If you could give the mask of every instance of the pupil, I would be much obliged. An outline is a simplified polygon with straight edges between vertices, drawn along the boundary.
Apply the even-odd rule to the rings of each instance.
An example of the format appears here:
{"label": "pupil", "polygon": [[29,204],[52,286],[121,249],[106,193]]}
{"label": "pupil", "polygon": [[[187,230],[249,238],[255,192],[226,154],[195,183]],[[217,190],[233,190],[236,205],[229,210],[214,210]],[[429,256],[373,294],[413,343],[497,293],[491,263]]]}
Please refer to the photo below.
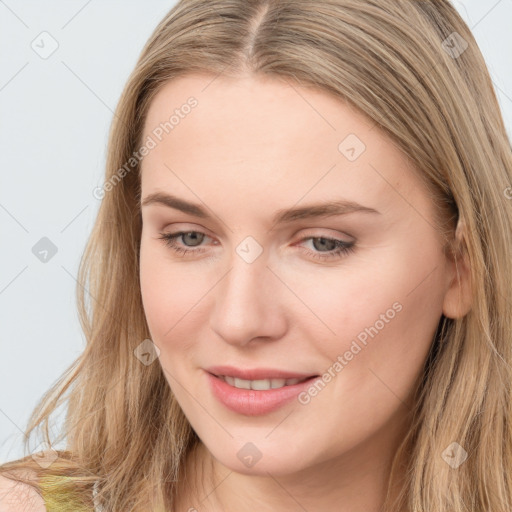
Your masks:
{"label": "pupil", "polygon": [[327,250],[333,250],[335,247],[335,241],[324,238],[320,238],[316,239],[313,239],[313,244],[315,248],[315,249],[319,249],[326,248],[326,242],[327,244]]}
{"label": "pupil", "polygon": [[191,237],[192,241],[192,246],[194,246],[194,241],[199,243],[197,245],[202,241],[202,237],[198,239],[198,235],[202,236],[202,235],[196,232],[188,232],[183,235],[183,240],[187,246],[188,244],[188,243],[185,239],[185,237]]}

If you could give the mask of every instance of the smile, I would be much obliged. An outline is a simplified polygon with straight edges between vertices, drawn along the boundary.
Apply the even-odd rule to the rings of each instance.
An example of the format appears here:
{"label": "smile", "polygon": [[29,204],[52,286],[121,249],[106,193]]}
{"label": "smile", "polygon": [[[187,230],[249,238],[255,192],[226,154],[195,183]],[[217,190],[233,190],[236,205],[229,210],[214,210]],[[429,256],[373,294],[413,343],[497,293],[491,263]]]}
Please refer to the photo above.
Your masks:
{"label": "smile", "polygon": [[208,387],[217,401],[232,412],[249,416],[265,415],[294,402],[298,394],[302,392],[320,376],[307,377],[259,379],[248,380],[220,374],[215,375],[205,371]]}

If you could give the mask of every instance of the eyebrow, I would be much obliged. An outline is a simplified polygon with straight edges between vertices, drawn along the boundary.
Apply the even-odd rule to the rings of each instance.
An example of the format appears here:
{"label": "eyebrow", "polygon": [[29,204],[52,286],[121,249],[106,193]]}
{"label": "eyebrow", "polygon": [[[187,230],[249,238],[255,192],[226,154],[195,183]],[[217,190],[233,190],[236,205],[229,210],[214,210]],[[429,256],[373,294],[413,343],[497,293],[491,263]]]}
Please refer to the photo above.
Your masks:
{"label": "eyebrow", "polygon": [[[336,200],[322,203],[309,204],[309,205],[278,210],[274,215],[272,221],[272,225],[288,223],[299,220],[311,219],[321,217],[343,215],[357,212],[375,214],[382,214],[379,211],[350,200]],[[213,217],[199,204],[190,202],[169,194],[161,192],[157,192],[148,195],[141,202],[142,207],[154,204],[163,205],[200,218],[210,219]]]}

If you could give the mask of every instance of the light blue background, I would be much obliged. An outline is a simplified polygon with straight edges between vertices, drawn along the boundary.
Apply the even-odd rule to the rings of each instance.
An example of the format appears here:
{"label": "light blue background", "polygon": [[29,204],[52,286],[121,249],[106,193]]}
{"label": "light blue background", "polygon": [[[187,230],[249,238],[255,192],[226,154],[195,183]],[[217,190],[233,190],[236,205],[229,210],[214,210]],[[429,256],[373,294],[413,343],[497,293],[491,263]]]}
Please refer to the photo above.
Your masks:
{"label": "light blue background", "polygon": [[[174,5],[174,1],[134,1],[64,0],[56,1],[0,0],[0,157],[1,179],[0,197],[1,261],[0,288],[0,462],[23,456],[22,437],[31,411],[41,396],[83,350],[84,342],[76,311],[75,292],[78,263],[99,205],[91,191],[102,183],[108,130],[113,112],[123,87],[145,42],[159,21]],[[512,0],[460,0],[453,2],[471,28],[486,59],[499,99],[510,137],[512,130]],[[31,42],[43,31],[49,32],[58,42],[58,48],[48,59],[41,59],[31,47]],[[32,252],[32,246],[46,235],[59,249],[49,263],[41,263]]]}

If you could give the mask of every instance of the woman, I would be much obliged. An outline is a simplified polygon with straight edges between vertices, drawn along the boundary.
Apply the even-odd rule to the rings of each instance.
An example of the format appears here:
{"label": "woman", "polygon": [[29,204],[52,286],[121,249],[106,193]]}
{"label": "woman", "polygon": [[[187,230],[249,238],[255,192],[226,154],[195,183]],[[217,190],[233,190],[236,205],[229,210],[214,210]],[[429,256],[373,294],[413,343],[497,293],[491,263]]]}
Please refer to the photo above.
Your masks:
{"label": "woman", "polygon": [[468,28],[449,1],[373,0],[302,1],[184,1],[171,10],[148,41],[120,100],[111,130],[105,184],[94,193],[103,200],[79,273],[80,313],[88,342],[85,352],[35,411],[28,432],[43,424],[62,401],[69,400],[65,451],[49,449],[43,454],[3,465],[4,510],[45,510],[163,511],[274,510],[449,512],[511,510],[512,429],[510,424],[512,343],[511,239],[512,153],[485,62]]}

